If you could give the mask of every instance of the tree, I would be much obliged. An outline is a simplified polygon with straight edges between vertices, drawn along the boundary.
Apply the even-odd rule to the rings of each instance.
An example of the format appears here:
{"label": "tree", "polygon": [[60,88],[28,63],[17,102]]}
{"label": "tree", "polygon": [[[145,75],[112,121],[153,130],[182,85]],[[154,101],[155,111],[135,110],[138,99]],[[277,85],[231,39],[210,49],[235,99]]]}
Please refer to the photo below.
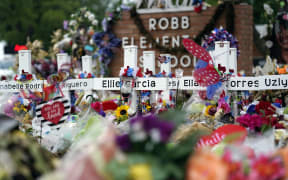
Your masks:
{"label": "tree", "polygon": [[95,14],[102,18],[108,5],[109,0],[42,0],[0,0],[0,39],[7,41],[7,43],[13,46],[16,44],[25,44],[28,36],[32,40],[38,39],[42,41],[46,49],[50,44],[50,37],[54,30],[61,28],[63,24],[63,20],[69,19],[71,14],[81,7],[86,6],[96,13]]}

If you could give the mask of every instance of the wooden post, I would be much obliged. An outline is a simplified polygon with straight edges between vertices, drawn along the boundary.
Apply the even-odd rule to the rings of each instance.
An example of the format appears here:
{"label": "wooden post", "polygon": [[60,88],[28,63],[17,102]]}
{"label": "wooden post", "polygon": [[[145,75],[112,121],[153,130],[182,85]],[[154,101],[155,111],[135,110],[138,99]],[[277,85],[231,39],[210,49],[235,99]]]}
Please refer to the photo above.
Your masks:
{"label": "wooden post", "polygon": [[23,69],[25,73],[26,72],[30,74],[32,74],[32,69],[31,54],[31,50],[20,50],[19,53],[19,64],[18,73],[21,74]]}

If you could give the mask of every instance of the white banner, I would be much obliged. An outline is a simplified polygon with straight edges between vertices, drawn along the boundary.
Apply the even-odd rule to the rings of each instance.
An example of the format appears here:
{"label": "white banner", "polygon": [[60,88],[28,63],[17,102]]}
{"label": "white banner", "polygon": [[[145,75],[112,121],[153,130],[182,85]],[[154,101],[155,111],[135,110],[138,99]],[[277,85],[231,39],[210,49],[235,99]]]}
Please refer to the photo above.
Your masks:
{"label": "white banner", "polygon": [[288,75],[272,75],[268,76],[248,77],[235,77],[230,79],[229,81],[228,90],[235,90],[233,91],[242,90],[273,90],[288,89]]}
{"label": "white banner", "polygon": [[[235,91],[240,91],[247,90],[251,91],[266,90],[275,90],[288,89],[288,75],[271,75],[269,76],[247,77],[232,77],[227,84],[228,90]],[[175,78],[137,78],[134,85],[134,90],[159,90],[176,89],[178,88],[184,90],[205,90],[205,87],[201,87],[194,79],[193,77],[184,77],[179,79]],[[74,90],[120,90],[121,83],[120,78],[104,78],[82,79],[73,79],[66,81],[60,85],[63,91]],[[36,90],[41,92],[43,89],[43,85],[45,81],[41,80],[37,80],[29,83],[21,83],[14,81],[0,81],[0,92],[17,92],[20,90]]]}
{"label": "white banner", "polygon": [[135,90],[167,90],[168,88],[168,79],[166,78],[137,78],[136,82],[135,83]]}
{"label": "white banner", "polygon": [[[166,78],[137,78],[134,85],[134,89],[137,90],[167,90],[168,88],[168,79]],[[120,78],[94,78],[94,90],[120,90],[121,82],[120,83]]]}
{"label": "white banner", "polygon": [[0,92],[19,92],[21,90],[29,90],[38,91],[42,92],[43,88],[43,80],[36,80],[28,83],[24,83],[15,81],[0,81]]}
{"label": "white banner", "polygon": [[93,79],[72,79],[68,80],[60,84],[60,88],[61,87],[63,91],[72,90],[92,90],[93,88]]}
{"label": "white banner", "polygon": [[93,89],[96,90],[120,90],[120,78],[94,78],[93,81],[94,84]]}

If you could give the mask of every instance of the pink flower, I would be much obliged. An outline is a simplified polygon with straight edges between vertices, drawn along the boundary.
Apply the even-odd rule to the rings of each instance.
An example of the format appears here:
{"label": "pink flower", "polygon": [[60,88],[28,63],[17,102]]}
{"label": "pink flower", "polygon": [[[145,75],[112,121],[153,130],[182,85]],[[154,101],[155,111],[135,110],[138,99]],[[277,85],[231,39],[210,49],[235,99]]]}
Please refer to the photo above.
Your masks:
{"label": "pink flower", "polygon": [[251,114],[246,114],[237,118],[237,122],[239,122],[242,126],[250,128],[251,130],[255,130],[257,128],[261,128],[264,124],[264,120],[260,115],[256,114],[250,115]]}
{"label": "pink flower", "polygon": [[223,109],[225,114],[231,112],[231,109],[229,105],[225,100],[224,98],[220,98],[218,101],[218,103],[217,112],[219,109]]}

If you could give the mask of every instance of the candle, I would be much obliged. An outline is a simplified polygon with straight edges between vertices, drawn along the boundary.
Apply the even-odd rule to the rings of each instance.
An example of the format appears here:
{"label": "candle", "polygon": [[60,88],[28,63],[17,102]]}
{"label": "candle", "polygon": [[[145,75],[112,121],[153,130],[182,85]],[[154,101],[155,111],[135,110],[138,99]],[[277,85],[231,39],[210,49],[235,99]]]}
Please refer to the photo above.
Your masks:
{"label": "candle", "polygon": [[23,69],[25,73],[26,72],[30,74],[32,73],[31,58],[31,50],[20,50],[19,53],[19,66],[18,71],[20,75],[22,72]]}

